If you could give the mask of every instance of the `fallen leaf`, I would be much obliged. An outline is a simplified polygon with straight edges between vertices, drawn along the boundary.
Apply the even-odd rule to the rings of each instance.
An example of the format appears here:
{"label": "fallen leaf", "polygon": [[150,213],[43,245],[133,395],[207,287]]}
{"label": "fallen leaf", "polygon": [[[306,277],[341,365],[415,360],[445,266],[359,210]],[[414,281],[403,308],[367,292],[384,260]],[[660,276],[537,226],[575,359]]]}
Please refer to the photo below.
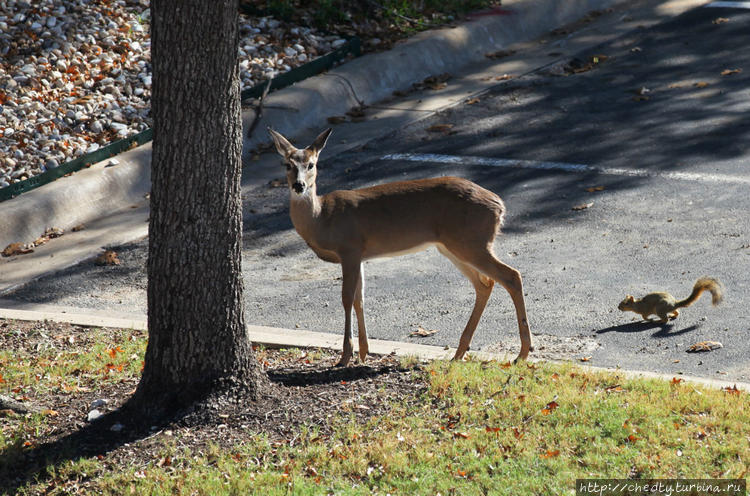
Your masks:
{"label": "fallen leaf", "polygon": [[553,401],[549,403],[540,412],[544,415],[548,415],[552,413],[559,405],[554,401]]}
{"label": "fallen leaf", "polygon": [[447,85],[446,81],[448,81],[452,76],[448,73],[444,73],[439,75],[430,76],[426,78],[422,81],[412,85],[414,89],[419,90],[426,89],[437,90],[444,89]]}
{"label": "fallen leaf", "polygon": [[486,52],[485,57],[492,59],[498,59],[510,56],[516,53],[516,51],[514,50],[499,50],[499,51],[487,53]]}
{"label": "fallen leaf", "polygon": [[589,203],[582,204],[572,207],[572,210],[575,211],[579,211],[587,209],[593,206],[594,203],[593,202],[589,202]]}
{"label": "fallen leaf", "polygon": [[671,384],[674,385],[676,385],[682,382],[684,382],[684,379],[680,378],[673,377],[671,380]]}
{"label": "fallen leaf", "polygon": [[603,186],[595,186],[593,187],[588,187],[584,189],[586,191],[591,193],[592,192],[602,191],[606,188]]}
{"label": "fallen leaf", "polygon": [[606,388],[605,387],[605,391],[609,393],[614,392],[625,392],[625,391],[619,384],[617,385],[610,386]]}
{"label": "fallen leaf", "polygon": [[45,230],[45,231],[42,236],[52,239],[59,237],[60,237],[64,234],[64,230],[60,228],[54,227],[50,227]]}
{"label": "fallen leaf", "polygon": [[454,432],[453,435],[454,438],[458,438],[467,439],[469,438],[469,434],[464,432]]}
{"label": "fallen leaf", "polygon": [[722,342],[714,341],[704,341],[702,342],[696,343],[690,346],[686,351],[689,352],[703,352],[712,351],[718,349],[723,348]]}
{"label": "fallen leaf", "polygon": [[437,124],[431,126],[425,129],[429,132],[439,132],[446,133],[450,131],[453,127],[453,124]]}
{"label": "fallen leaf", "polygon": [[327,122],[331,124],[338,124],[343,123],[348,121],[347,117],[345,116],[331,116],[327,118]]}
{"label": "fallen leaf", "polygon": [[50,238],[46,236],[41,236],[38,238],[32,243],[34,247],[38,247],[46,243],[50,240]]}
{"label": "fallen leaf", "polygon": [[411,332],[409,336],[414,336],[425,337],[430,336],[438,332],[439,331],[434,329],[428,330],[427,330],[419,326],[417,330]]}
{"label": "fallen leaf", "polygon": [[120,265],[120,261],[118,257],[116,252],[112,250],[107,250],[95,259],[95,263],[98,265]]}
{"label": "fallen leaf", "polygon": [[478,98],[472,98],[468,100],[465,103],[469,105],[472,105],[480,102],[480,99]]}
{"label": "fallen leaf", "polygon": [[499,427],[492,427],[486,426],[486,432],[492,432],[496,433],[501,431],[501,428]]}
{"label": "fallen leaf", "polygon": [[560,455],[560,451],[558,450],[547,450],[547,451],[539,456],[542,458],[549,458],[556,457]]}
{"label": "fallen leaf", "polygon": [[58,415],[58,412],[55,410],[50,409],[49,409],[42,410],[41,414],[48,416],[53,416],[53,417]]}
{"label": "fallen leaf", "polygon": [[588,362],[593,357],[589,356],[585,356],[587,357],[583,357],[579,358],[579,361],[584,362]]}
{"label": "fallen leaf", "polygon": [[742,70],[741,68],[737,68],[735,69],[726,69],[721,72],[722,77],[723,76],[726,76],[734,74],[737,74],[742,72]]}
{"label": "fallen leaf", "polygon": [[508,74],[504,74],[500,76],[496,76],[494,79],[497,81],[511,80],[514,76]]}
{"label": "fallen leaf", "polygon": [[633,434],[631,434],[627,437],[627,441],[631,443],[633,443],[639,439],[638,437]]}
{"label": "fallen leaf", "polygon": [[584,60],[575,57],[562,67],[565,74],[576,74],[589,71],[602,62],[606,61],[609,57],[607,55],[600,54],[596,55],[593,55]]}
{"label": "fallen leaf", "polygon": [[353,118],[353,120],[356,119],[364,118],[366,114],[365,109],[367,108],[364,106],[355,106],[350,109],[350,110],[346,112],[346,116],[347,115]]}
{"label": "fallen leaf", "polygon": [[722,388],[722,390],[730,394],[739,395],[740,393],[740,391],[735,384],[733,387],[729,387],[729,386]]}
{"label": "fallen leaf", "polygon": [[697,82],[693,84],[695,85],[693,86],[700,88],[704,88],[708,86],[709,86],[710,83],[706,82]]}
{"label": "fallen leaf", "polygon": [[712,24],[716,24],[717,25],[729,22],[729,20],[728,18],[718,17],[712,21]]}
{"label": "fallen leaf", "polygon": [[2,256],[7,257],[23,254],[33,253],[33,249],[27,245],[23,243],[17,242],[19,243],[10,243],[2,252]]}

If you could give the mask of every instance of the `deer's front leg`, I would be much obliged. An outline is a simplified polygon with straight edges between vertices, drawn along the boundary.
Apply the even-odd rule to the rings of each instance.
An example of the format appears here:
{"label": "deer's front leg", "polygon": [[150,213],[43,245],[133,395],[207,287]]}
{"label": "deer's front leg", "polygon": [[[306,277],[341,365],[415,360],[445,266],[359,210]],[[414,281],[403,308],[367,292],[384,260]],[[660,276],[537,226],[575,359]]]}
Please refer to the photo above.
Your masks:
{"label": "deer's front leg", "polygon": [[354,305],[354,310],[357,318],[358,328],[359,355],[361,362],[364,362],[368,353],[369,349],[365,324],[364,307],[364,269],[361,263],[360,265],[360,272],[355,293]]}
{"label": "deer's front leg", "polygon": [[345,323],[343,347],[342,355],[340,360],[335,366],[346,366],[349,362],[353,354],[352,333],[352,309],[360,276],[360,261],[342,259],[342,276],[343,280],[342,287],[342,300],[345,316]]}

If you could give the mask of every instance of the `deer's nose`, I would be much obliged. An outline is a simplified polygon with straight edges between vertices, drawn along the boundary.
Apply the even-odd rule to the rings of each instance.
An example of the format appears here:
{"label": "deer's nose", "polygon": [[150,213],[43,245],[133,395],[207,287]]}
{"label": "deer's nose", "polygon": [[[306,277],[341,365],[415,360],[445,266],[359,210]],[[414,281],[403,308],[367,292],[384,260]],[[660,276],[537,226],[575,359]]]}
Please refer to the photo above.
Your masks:
{"label": "deer's nose", "polygon": [[304,190],[304,184],[300,182],[294,182],[292,186],[292,187],[296,193],[301,194]]}

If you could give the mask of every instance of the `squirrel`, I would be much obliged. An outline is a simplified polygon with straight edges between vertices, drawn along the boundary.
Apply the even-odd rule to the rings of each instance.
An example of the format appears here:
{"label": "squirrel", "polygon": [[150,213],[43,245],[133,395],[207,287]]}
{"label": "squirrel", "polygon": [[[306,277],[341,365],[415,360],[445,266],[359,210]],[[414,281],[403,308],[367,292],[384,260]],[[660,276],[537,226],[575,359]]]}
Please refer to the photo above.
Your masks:
{"label": "squirrel", "polygon": [[722,289],[718,280],[707,277],[701,277],[696,282],[691,293],[686,299],[678,301],[670,294],[666,292],[657,292],[651,293],[638,300],[629,294],[618,306],[618,309],[622,311],[631,311],[640,314],[644,320],[649,320],[649,315],[654,314],[661,318],[660,323],[665,324],[671,319],[675,319],[679,314],[678,308],[690,306],[699,299],[703,291],[709,291],[712,295],[712,304],[716,307],[723,299]]}

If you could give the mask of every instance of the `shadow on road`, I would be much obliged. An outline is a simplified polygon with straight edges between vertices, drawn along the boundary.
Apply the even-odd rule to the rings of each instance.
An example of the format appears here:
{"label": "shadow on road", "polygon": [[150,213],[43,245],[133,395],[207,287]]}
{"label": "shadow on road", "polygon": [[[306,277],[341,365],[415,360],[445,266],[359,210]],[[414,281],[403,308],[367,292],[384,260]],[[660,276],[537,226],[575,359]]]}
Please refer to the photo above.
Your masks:
{"label": "shadow on road", "polygon": [[700,326],[696,325],[692,325],[688,327],[674,331],[675,323],[663,324],[655,320],[651,321],[646,321],[634,322],[607,327],[596,331],[597,334],[603,334],[611,332],[624,333],[635,333],[647,331],[653,329],[659,328],[659,330],[650,336],[654,338],[663,338],[672,337],[697,330]]}

